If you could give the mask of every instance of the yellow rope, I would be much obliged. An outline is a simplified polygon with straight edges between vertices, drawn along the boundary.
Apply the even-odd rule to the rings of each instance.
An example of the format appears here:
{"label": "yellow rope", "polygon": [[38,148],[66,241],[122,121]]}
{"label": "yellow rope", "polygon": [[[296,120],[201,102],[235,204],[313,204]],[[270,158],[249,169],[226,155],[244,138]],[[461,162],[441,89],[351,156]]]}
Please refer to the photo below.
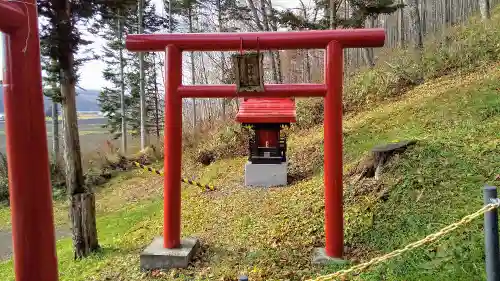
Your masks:
{"label": "yellow rope", "polygon": [[309,279],[306,281],[343,280],[348,274],[355,273],[360,273],[366,269],[400,255],[404,253],[427,244],[430,244],[461,226],[470,222],[476,218],[481,216],[485,213],[499,207],[500,205],[500,201],[486,205],[477,211],[464,217],[459,221],[449,225],[434,233],[427,236],[420,240],[407,245],[404,248],[396,250],[387,254],[374,258],[364,263],[352,267],[348,269],[338,271],[334,273],[317,277],[314,279]]}
{"label": "yellow rope", "polygon": [[[181,178],[181,181],[188,184],[195,185],[204,189],[212,191],[216,190],[215,186],[208,184],[203,184],[198,182],[183,178]],[[135,166],[136,166],[146,171],[151,172],[158,175],[162,176],[164,175],[163,172],[162,172],[150,167],[148,167],[137,162],[133,162]]]}

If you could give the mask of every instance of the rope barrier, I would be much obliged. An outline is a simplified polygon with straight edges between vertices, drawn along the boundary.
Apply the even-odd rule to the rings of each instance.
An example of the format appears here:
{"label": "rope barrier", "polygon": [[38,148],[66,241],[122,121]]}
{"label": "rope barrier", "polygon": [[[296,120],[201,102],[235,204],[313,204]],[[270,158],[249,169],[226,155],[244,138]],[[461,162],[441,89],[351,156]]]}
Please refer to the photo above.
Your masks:
{"label": "rope barrier", "polygon": [[[181,182],[183,182],[187,184],[193,185],[206,189],[204,190],[214,191],[216,190],[215,186],[208,184],[203,184],[198,182],[183,178],[181,178]],[[151,172],[160,176],[164,176],[163,172],[160,171],[155,169],[141,164],[137,162],[133,162],[135,166],[136,166],[146,171]]]}
{"label": "rope barrier", "polygon": [[398,256],[406,252],[431,243],[451,232],[461,226],[470,222],[476,218],[481,216],[485,213],[500,207],[500,200],[496,200],[492,203],[486,205],[477,211],[464,217],[460,220],[445,227],[434,233],[429,235],[422,239],[409,244],[403,248],[394,251],[384,255],[372,259],[368,261],[352,267],[348,269],[338,271],[334,273],[317,277],[314,279],[309,279],[306,281],[315,281],[338,280],[345,280],[348,274],[356,273],[358,274],[370,267],[381,263]]}

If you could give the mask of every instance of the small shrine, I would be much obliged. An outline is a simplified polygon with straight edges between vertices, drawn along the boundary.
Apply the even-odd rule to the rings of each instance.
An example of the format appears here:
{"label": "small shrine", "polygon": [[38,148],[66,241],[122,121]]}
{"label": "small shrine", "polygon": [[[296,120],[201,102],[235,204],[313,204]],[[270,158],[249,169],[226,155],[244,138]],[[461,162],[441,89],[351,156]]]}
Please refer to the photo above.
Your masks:
{"label": "small shrine", "polygon": [[249,98],[242,101],[238,112],[236,116],[236,121],[240,122],[243,126],[251,130],[251,136],[249,140],[249,156],[245,168],[245,185],[250,186],[262,186],[266,187],[283,185],[287,185],[287,158],[286,154],[287,146],[286,137],[282,133],[282,128],[289,126],[296,121],[295,101],[291,98]]}
{"label": "small shrine", "polygon": [[[249,140],[249,156],[245,168],[245,186],[261,186],[266,187],[283,185],[287,185],[287,162],[286,151],[287,149],[286,138],[281,132],[282,128],[296,121],[295,100],[292,98],[281,98],[258,97],[254,98],[244,98],[241,103],[239,110],[236,116],[236,121],[252,131]],[[237,93],[246,92],[265,92],[263,64],[263,54],[258,51],[244,53],[241,47],[240,53],[233,54],[232,59]]]}

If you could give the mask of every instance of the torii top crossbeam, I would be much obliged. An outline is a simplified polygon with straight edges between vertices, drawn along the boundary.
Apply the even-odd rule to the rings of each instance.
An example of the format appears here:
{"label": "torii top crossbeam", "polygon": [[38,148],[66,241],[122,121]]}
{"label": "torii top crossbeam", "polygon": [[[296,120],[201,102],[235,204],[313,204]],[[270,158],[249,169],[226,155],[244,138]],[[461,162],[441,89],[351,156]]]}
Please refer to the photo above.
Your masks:
{"label": "torii top crossbeam", "polygon": [[179,34],[143,34],[127,35],[126,48],[131,51],[164,51],[166,46],[171,44],[176,46],[183,51],[220,51],[258,49],[266,50],[273,49],[324,49],[332,41],[336,41],[341,44],[343,48],[376,47],[380,47],[384,45],[385,35],[384,29],[373,28],[375,29],[352,29],[330,30],[295,31],[289,32],[260,32],[238,33],[201,33]]}

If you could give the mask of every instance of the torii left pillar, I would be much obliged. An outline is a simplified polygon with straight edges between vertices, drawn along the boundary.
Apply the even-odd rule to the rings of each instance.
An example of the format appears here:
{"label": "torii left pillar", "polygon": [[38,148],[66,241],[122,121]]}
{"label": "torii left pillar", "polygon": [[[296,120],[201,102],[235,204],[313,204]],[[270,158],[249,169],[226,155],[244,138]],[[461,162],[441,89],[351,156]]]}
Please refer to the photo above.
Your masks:
{"label": "torii left pillar", "polygon": [[[0,31],[4,33],[3,48],[4,53],[3,78],[5,117],[10,201],[12,225],[12,233],[14,264],[16,281],[58,281],[57,262],[55,243],[55,235],[52,208],[52,198],[50,180],[48,151],[41,78],[40,51],[36,0],[24,0],[22,1],[0,1]],[[25,173],[29,165],[29,174]]]}

